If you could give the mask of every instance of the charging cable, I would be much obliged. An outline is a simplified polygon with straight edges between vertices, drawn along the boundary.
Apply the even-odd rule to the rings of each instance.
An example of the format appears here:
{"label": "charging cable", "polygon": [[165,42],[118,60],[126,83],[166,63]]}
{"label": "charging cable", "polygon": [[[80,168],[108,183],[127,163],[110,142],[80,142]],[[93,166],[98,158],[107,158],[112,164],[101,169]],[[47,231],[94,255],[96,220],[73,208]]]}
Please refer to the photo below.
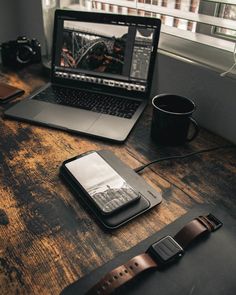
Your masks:
{"label": "charging cable", "polygon": [[166,157],[160,158],[152,161],[146,164],[136,168],[133,170],[137,173],[141,172],[142,170],[151,165],[155,163],[157,163],[163,161],[175,159],[182,159],[193,156],[197,154],[213,151],[220,149],[229,148],[236,148],[236,146],[234,145],[224,145],[220,146],[207,149],[205,149],[194,152],[184,155],[178,155]]}
{"label": "charging cable", "polygon": [[233,53],[233,58],[234,62],[232,66],[226,71],[220,74],[221,77],[225,77],[228,73],[233,72],[231,71],[235,68],[236,64],[236,44],[235,42]]}

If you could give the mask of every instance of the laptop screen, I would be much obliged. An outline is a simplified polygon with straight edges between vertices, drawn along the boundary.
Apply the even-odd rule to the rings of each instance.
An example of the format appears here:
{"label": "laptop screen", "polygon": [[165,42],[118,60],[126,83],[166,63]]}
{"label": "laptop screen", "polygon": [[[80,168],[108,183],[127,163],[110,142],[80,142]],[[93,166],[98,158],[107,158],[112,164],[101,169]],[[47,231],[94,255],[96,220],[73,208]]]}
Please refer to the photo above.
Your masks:
{"label": "laptop screen", "polygon": [[92,21],[87,21],[70,20],[61,18],[58,23],[59,30],[55,55],[55,61],[54,76],[71,80],[76,80],[84,82],[89,82],[94,84],[120,88],[131,91],[146,92],[147,88],[147,83],[152,53],[154,49],[155,34],[157,29],[156,25],[147,25],[111,19],[109,23],[104,23]]}

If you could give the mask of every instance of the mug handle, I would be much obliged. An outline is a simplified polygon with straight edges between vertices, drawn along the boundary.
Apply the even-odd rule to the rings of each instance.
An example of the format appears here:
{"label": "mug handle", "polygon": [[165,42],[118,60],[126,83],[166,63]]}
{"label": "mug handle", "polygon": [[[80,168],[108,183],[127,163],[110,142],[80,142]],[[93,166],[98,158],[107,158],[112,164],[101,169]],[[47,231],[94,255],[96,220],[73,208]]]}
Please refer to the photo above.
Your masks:
{"label": "mug handle", "polygon": [[189,142],[193,140],[198,135],[199,131],[199,127],[196,121],[191,117],[189,117],[190,120],[194,127],[194,131],[192,136],[189,138],[187,138],[188,143]]}

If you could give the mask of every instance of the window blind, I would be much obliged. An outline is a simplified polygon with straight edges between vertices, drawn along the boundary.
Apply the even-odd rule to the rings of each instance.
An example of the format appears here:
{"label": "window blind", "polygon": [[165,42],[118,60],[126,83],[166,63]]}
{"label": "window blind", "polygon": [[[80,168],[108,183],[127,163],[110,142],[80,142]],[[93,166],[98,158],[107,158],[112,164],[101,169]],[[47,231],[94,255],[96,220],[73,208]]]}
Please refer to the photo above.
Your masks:
{"label": "window blind", "polygon": [[[235,36],[236,36],[236,14],[234,19],[228,19],[217,16],[207,15],[208,12],[201,9],[199,13],[199,7],[202,1],[214,4],[216,8],[220,5],[234,5],[236,8],[236,0],[190,0],[84,0],[79,2],[89,9],[113,13],[136,14],[146,16],[159,17],[162,21],[162,31],[163,33],[176,36],[196,42],[233,52],[236,37],[232,38],[231,40],[226,40],[223,35],[213,33],[214,29],[221,28],[235,32]],[[212,34],[199,33],[197,29],[199,25],[207,25],[212,27]]]}

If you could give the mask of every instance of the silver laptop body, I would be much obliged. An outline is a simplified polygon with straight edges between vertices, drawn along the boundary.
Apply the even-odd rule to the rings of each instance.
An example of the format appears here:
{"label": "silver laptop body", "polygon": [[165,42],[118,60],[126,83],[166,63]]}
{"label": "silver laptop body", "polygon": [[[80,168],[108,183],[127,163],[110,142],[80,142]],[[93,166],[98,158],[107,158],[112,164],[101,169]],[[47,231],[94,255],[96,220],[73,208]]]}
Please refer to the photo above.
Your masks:
{"label": "silver laptop body", "polygon": [[35,92],[29,97],[5,111],[5,116],[10,118],[33,122],[55,128],[77,133],[81,133],[121,142],[125,140],[146,106],[149,98],[160,31],[160,20],[151,18],[76,11],[57,10],[55,14],[51,78],[51,82]]}

